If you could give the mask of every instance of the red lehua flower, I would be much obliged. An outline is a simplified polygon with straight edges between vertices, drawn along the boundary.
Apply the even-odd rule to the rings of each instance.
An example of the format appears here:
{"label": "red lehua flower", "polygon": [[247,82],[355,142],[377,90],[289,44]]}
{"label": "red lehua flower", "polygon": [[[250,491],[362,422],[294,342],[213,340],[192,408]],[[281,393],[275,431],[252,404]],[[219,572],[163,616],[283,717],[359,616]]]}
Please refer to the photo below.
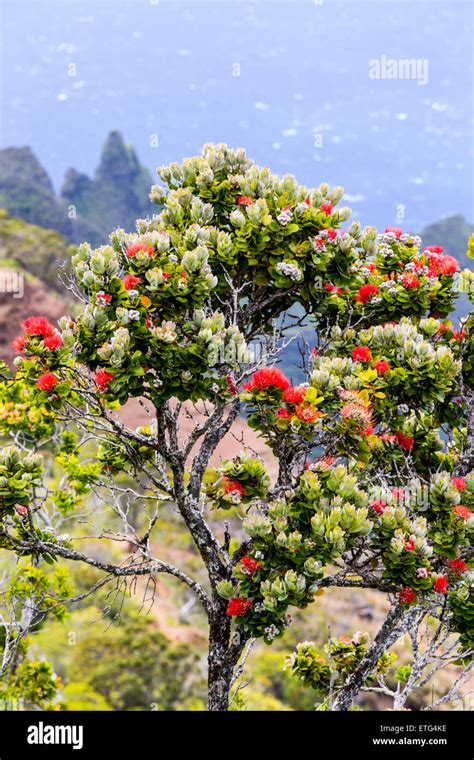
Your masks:
{"label": "red lehua flower", "polygon": [[41,317],[31,316],[22,322],[22,327],[28,336],[39,336],[46,337],[55,333],[55,329],[46,317]]}
{"label": "red lehua flower", "polygon": [[150,329],[151,328],[153,327],[153,322],[150,316],[147,315],[145,319],[145,323],[146,327]]}
{"label": "red lehua flower", "polygon": [[15,349],[16,353],[21,353],[24,348],[26,343],[26,339],[23,335],[19,335],[13,340],[11,345]]}
{"label": "red lehua flower", "polygon": [[355,347],[352,351],[352,357],[353,361],[358,361],[363,362],[370,361],[372,358],[371,350],[365,346]]}
{"label": "red lehua flower", "polygon": [[240,496],[243,496],[245,494],[245,490],[243,486],[237,481],[231,481],[225,476],[222,478],[224,491],[227,494],[235,492],[239,493]]}
{"label": "red lehua flower", "polygon": [[465,490],[466,488],[466,482],[465,478],[460,476],[461,477],[453,477],[451,481],[451,485],[457,490],[461,492]]}
{"label": "red lehua flower", "polygon": [[313,347],[310,354],[311,358],[314,358],[318,353],[318,349],[317,347]]}
{"label": "red lehua flower", "polygon": [[241,563],[241,571],[246,575],[251,576],[260,568],[260,564],[253,558],[247,555],[242,558]]}
{"label": "red lehua flower", "polygon": [[374,428],[372,425],[368,425],[363,431],[363,433],[365,436],[369,436],[373,434],[374,432]]}
{"label": "red lehua flower", "polygon": [[63,342],[61,337],[59,334],[55,334],[44,338],[44,347],[48,350],[53,350],[57,349],[61,347]]}
{"label": "red lehua flower", "polygon": [[439,575],[436,579],[434,586],[434,590],[438,593],[445,594],[448,592],[448,580],[446,576]]}
{"label": "red lehua flower", "polygon": [[349,402],[342,407],[340,413],[342,417],[349,419],[357,420],[360,424],[364,426],[364,429],[371,424],[371,413],[369,409],[361,403]]}
{"label": "red lehua flower", "polygon": [[455,273],[458,271],[459,267],[457,260],[452,256],[446,255],[442,256],[438,264],[439,273],[443,275],[450,275]]}
{"label": "red lehua flower", "polygon": [[387,233],[393,233],[397,239],[403,234],[403,230],[401,228],[393,227],[387,227],[389,228],[385,228],[384,232]]}
{"label": "red lehua flower", "polygon": [[400,604],[410,604],[416,600],[416,594],[414,590],[405,585],[399,593],[399,600]]}
{"label": "red lehua flower", "polygon": [[390,370],[390,366],[388,362],[385,360],[380,360],[373,365],[374,369],[376,370],[378,375],[383,375]]}
{"label": "red lehua flower", "polygon": [[136,243],[127,247],[125,253],[130,258],[134,258],[140,252],[145,252],[151,258],[154,254],[154,248],[144,243]]}
{"label": "red lehua flower", "polygon": [[429,252],[437,254],[442,254],[444,249],[440,246],[429,246],[424,249],[423,253]]}
{"label": "red lehua flower", "polygon": [[387,505],[383,500],[379,499],[372,503],[372,507],[376,513],[376,514],[381,515],[387,507]]}
{"label": "red lehua flower", "polygon": [[21,517],[25,517],[28,513],[27,507],[23,505],[17,505],[16,507],[16,511],[19,516]]}
{"label": "red lehua flower", "polygon": [[95,380],[96,384],[101,392],[103,392],[107,390],[109,384],[115,376],[102,369],[98,369],[95,374]]}
{"label": "red lehua flower", "polygon": [[330,216],[333,210],[333,205],[326,201],[321,204],[321,210],[326,216]]}
{"label": "red lehua flower", "polygon": [[124,286],[127,291],[135,289],[137,284],[138,284],[142,281],[140,277],[130,274],[129,274],[124,277],[122,281]]}
{"label": "red lehua flower", "polygon": [[453,337],[452,335],[453,340],[460,340],[461,338],[464,339],[465,337],[465,331],[463,331],[457,330],[453,332]]}
{"label": "red lehua flower", "polygon": [[410,552],[415,550],[415,545],[413,541],[414,540],[406,540],[405,543],[405,549]]}
{"label": "red lehua flower", "polygon": [[460,574],[466,572],[469,568],[467,564],[463,561],[458,559],[456,560],[449,560],[448,565],[450,569],[453,573]]}
{"label": "red lehua flower", "polygon": [[170,277],[170,273],[168,272],[163,272],[163,279],[166,280]]}
{"label": "red lehua flower", "polygon": [[278,418],[285,419],[289,417],[289,413],[288,410],[287,410],[282,407],[281,407],[277,409],[276,413],[275,413]]}
{"label": "red lehua flower", "polygon": [[337,238],[337,230],[331,229],[329,229],[327,230],[329,239],[334,240]]}
{"label": "red lehua flower", "polygon": [[471,510],[466,507],[462,505],[458,505],[453,508],[453,513],[461,517],[466,520],[470,519],[472,515],[473,514]]}
{"label": "red lehua flower", "polygon": [[252,600],[248,600],[243,598],[236,597],[229,600],[227,608],[226,614],[231,617],[242,617],[246,615],[252,604]]}
{"label": "red lehua flower", "polygon": [[360,288],[356,297],[356,301],[360,303],[364,304],[371,300],[372,297],[377,294],[379,290],[378,286],[373,284],[367,283]]}
{"label": "red lehua flower", "polygon": [[408,289],[415,289],[419,287],[420,283],[419,279],[415,274],[411,273],[406,273],[402,275],[401,280],[404,286]]}
{"label": "red lehua flower", "polygon": [[226,377],[226,381],[229,392],[234,395],[237,394],[238,390],[237,386],[232,376],[231,375],[227,375]]}
{"label": "red lehua flower", "polygon": [[414,438],[409,436],[404,435],[404,434],[400,432],[395,434],[398,442],[401,447],[408,451],[412,451],[414,444]]}
{"label": "red lehua flower", "polygon": [[320,411],[314,407],[310,405],[304,406],[299,405],[295,407],[296,416],[302,421],[308,423],[315,422],[321,415]]}
{"label": "red lehua flower", "polygon": [[59,380],[54,374],[49,372],[42,375],[38,378],[36,384],[39,389],[43,391],[49,392],[58,384]]}
{"label": "red lehua flower", "polygon": [[304,203],[305,201],[306,205],[310,206],[311,204],[310,198],[308,197],[306,197]]}
{"label": "red lehua flower", "polygon": [[277,368],[272,367],[270,368],[264,368],[255,372],[252,378],[250,389],[265,390],[269,388],[277,388],[285,391],[290,387],[290,383],[283,373]]}
{"label": "red lehua flower", "polygon": [[244,196],[238,196],[237,203],[238,201],[238,205],[242,205],[246,206],[253,205],[254,201],[253,200],[250,196],[242,195]]}
{"label": "red lehua flower", "polygon": [[307,387],[295,386],[291,386],[285,390],[282,399],[286,402],[294,404],[301,404],[305,397],[307,391]]}

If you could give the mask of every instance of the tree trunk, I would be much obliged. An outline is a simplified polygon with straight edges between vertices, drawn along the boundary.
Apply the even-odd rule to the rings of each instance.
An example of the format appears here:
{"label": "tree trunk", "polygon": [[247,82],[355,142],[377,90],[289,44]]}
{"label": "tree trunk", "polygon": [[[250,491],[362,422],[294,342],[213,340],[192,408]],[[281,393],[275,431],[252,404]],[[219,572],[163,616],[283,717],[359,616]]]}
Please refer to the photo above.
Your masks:
{"label": "tree trunk", "polygon": [[215,597],[209,614],[208,684],[208,711],[227,711],[229,707],[229,701],[230,691],[234,681],[241,673],[236,668],[246,643],[249,639],[249,635],[239,630],[232,632],[231,619],[226,615],[227,602],[219,597]]}
{"label": "tree trunk", "polygon": [[211,615],[209,631],[208,674],[208,711],[227,711],[229,704],[229,696],[233,672],[234,663],[231,659],[231,653],[229,648],[231,624],[229,618],[214,612]]}

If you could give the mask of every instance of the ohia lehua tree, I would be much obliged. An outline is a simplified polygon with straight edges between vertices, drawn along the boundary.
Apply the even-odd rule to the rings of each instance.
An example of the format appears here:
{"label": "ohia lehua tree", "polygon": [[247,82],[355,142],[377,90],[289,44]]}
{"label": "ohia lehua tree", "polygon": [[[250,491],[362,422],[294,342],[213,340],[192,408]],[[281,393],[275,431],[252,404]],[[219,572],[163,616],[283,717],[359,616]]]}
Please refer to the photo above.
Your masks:
{"label": "ohia lehua tree", "polygon": [[[56,328],[45,317],[28,317],[16,341],[15,376],[3,375],[0,424],[6,442],[0,457],[0,546],[33,566],[67,561],[95,566],[105,581],[147,579],[169,573],[192,590],[208,618],[209,710],[226,710],[249,643],[258,637],[269,645],[291,625],[290,609],[325,603],[320,591],[334,587],[380,590],[391,603],[385,622],[371,643],[361,633],[346,641],[329,641],[325,657],[310,641],[299,645],[287,666],[302,683],[328,691],[327,708],[347,710],[361,690],[390,668],[389,647],[406,631],[413,637],[428,618],[450,643],[451,659],[470,668],[474,628],[474,606],[471,538],[474,530],[474,319],[471,313],[456,330],[448,318],[460,289],[472,297],[473,275],[439,247],[424,248],[419,237],[392,227],[382,233],[349,220],[342,187],[307,189],[289,175],[281,179],[225,145],[205,145],[202,155],[158,169],[162,183],[150,189],[158,212],[150,219],[138,220],[136,232],[112,231],[109,244],[94,250],[85,242],[75,253],[67,286],[80,301],[75,318],[63,317]],[[154,554],[155,539],[164,510],[176,510],[199,555],[201,568],[192,572]],[[241,413],[277,462],[278,475],[270,479],[266,465],[244,445],[238,457],[215,464],[215,451]],[[283,350],[301,332],[301,367],[284,372],[278,364]],[[125,424],[119,409],[133,396],[150,422],[136,429]],[[424,668],[416,661],[398,679],[415,687]],[[184,436],[182,422],[196,411],[195,423]],[[300,371],[306,379],[297,385],[288,379]]]}

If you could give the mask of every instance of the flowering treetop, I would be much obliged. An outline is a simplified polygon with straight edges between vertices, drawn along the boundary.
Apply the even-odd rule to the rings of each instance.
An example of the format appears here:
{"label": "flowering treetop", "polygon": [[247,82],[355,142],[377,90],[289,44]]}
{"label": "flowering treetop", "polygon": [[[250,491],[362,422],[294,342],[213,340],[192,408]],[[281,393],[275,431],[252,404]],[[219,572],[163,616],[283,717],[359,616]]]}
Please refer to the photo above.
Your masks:
{"label": "flowering treetop", "polygon": [[[125,565],[127,574],[170,572],[195,590],[210,620],[210,679],[213,707],[226,704],[233,667],[250,637],[261,637],[269,644],[289,625],[289,606],[305,608],[326,585],[379,588],[393,600],[392,633],[408,609],[425,613],[443,609],[443,623],[459,634],[464,653],[469,651],[474,621],[471,562],[474,498],[474,334],[472,313],[458,331],[447,318],[458,292],[458,262],[439,247],[424,248],[420,237],[389,227],[382,233],[354,222],[342,229],[351,211],[337,207],[343,196],[342,187],[307,189],[290,176],[281,179],[254,164],[243,151],[206,144],[202,155],[158,169],[163,185],[153,186],[150,196],[160,209],[151,219],[137,221],[137,232],[113,231],[109,244],[94,250],[84,243],[74,255],[71,287],[84,304],[76,319],[64,317],[57,328],[40,316],[27,319],[17,340],[16,381],[5,385],[1,418],[4,429],[45,438],[69,419],[85,438],[60,440],[58,452],[72,491],[66,507],[62,496],[51,498],[52,506],[70,511],[91,485],[112,488],[110,476],[125,471],[161,502],[175,502],[208,571],[208,588],[151,555],[150,536],[158,521],[158,510]],[[4,524],[9,548],[97,563],[41,533],[33,480],[19,470],[16,453],[4,473]],[[242,407],[279,462],[278,479],[271,483],[263,463],[248,451],[211,469],[210,458]],[[301,310],[312,328],[311,345],[301,352],[307,381],[295,386],[275,364],[286,332],[301,323]],[[209,523],[213,509],[223,509],[244,518],[245,539],[231,552],[228,534],[218,539]],[[183,444],[178,434],[182,402],[211,402],[204,419]],[[114,412],[131,397],[137,397],[150,414],[150,426],[129,430]],[[93,435],[101,441],[91,464],[81,463],[78,451]],[[10,405],[17,401],[37,412],[13,418]],[[462,272],[463,288],[472,295],[473,274]],[[237,620],[239,642],[231,641],[231,619]],[[250,350],[257,339],[264,348],[259,358]],[[103,569],[118,576],[124,569],[108,564]],[[352,696],[351,686],[344,682],[341,692]],[[15,512],[15,503],[26,507],[26,515]],[[131,541],[125,519],[124,540]]]}

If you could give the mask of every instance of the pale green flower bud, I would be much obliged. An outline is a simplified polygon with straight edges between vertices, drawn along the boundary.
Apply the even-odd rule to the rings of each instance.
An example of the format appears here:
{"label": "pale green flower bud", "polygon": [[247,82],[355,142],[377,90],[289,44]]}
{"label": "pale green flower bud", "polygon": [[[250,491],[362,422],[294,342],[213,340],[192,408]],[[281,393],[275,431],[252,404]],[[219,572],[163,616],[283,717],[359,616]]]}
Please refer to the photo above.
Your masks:
{"label": "pale green flower bud", "polygon": [[235,591],[233,584],[229,581],[225,580],[219,582],[216,587],[217,592],[221,598],[230,599],[234,595]]}
{"label": "pale green flower bud", "polygon": [[361,227],[360,222],[356,221],[353,221],[349,227],[348,231],[349,235],[356,239],[358,239],[361,233]]}
{"label": "pale green flower bud", "polygon": [[207,188],[211,186],[214,180],[214,173],[208,166],[197,176],[196,181],[196,186],[200,188]]}
{"label": "pale green flower bud", "polygon": [[175,225],[179,226],[183,219],[184,215],[183,208],[177,199],[173,197],[168,197],[166,204],[166,211],[170,222]]}
{"label": "pale green flower bud", "polygon": [[171,343],[175,341],[177,337],[176,329],[176,324],[171,321],[163,321],[161,326],[155,326],[152,331],[153,336],[158,339],[166,343]]}
{"label": "pale green flower bud", "polygon": [[328,197],[329,202],[335,205],[337,205],[343,197],[345,191],[342,186],[336,186],[329,192]]}
{"label": "pale green flower bud", "polygon": [[170,238],[168,234],[160,232],[157,237],[156,242],[157,249],[161,253],[165,252],[169,249],[170,245]]}
{"label": "pale green flower bud", "polygon": [[158,167],[156,171],[158,175],[165,183],[169,183],[171,179],[171,171],[169,167],[167,166],[160,166],[162,167]]}
{"label": "pale green flower bud", "polygon": [[322,568],[321,562],[311,557],[305,561],[304,566],[304,572],[308,575],[312,577],[317,577],[321,575],[321,566]]}
{"label": "pale green flower bud", "polygon": [[183,175],[181,167],[179,163],[177,162],[172,162],[169,166],[169,168],[171,172],[173,178],[179,182],[183,180]]}
{"label": "pale green flower bud", "polygon": [[230,220],[233,226],[239,228],[243,226],[246,221],[245,216],[239,209],[235,209],[230,215]]}
{"label": "pale green flower bud", "polygon": [[427,318],[429,319],[424,319],[420,321],[420,328],[423,333],[429,337],[431,337],[436,334],[441,324],[440,320],[432,318]]}
{"label": "pale green flower bud", "polygon": [[224,232],[219,232],[217,239],[217,249],[218,253],[224,256],[227,256],[231,254],[233,248],[231,239],[229,234]]}
{"label": "pale green flower bud", "polygon": [[205,274],[204,281],[206,285],[210,290],[216,287],[218,283],[218,279],[217,276],[210,274]]}
{"label": "pale green flower bud", "polygon": [[339,221],[344,221],[347,219],[351,216],[352,212],[350,208],[346,206],[347,207],[343,207],[337,211],[337,213]]}
{"label": "pale green flower bud", "polygon": [[348,234],[343,234],[339,240],[339,249],[344,252],[350,250],[353,244],[353,240],[351,236]]}
{"label": "pale green flower bud", "polygon": [[101,282],[101,279],[94,275],[92,271],[90,270],[86,270],[82,276],[82,280],[83,284],[87,287],[92,287],[92,286]]}
{"label": "pale green flower bud", "polygon": [[262,537],[270,535],[272,532],[272,524],[268,518],[256,515],[255,516],[251,516],[244,520],[243,525],[244,529],[250,537]]}
{"label": "pale green flower bud", "polygon": [[152,202],[158,205],[163,204],[166,196],[164,189],[159,185],[153,185],[150,192],[149,197]]}
{"label": "pale green flower bud", "polygon": [[213,334],[211,329],[209,328],[205,328],[200,330],[197,336],[197,338],[207,343],[212,340]]}

